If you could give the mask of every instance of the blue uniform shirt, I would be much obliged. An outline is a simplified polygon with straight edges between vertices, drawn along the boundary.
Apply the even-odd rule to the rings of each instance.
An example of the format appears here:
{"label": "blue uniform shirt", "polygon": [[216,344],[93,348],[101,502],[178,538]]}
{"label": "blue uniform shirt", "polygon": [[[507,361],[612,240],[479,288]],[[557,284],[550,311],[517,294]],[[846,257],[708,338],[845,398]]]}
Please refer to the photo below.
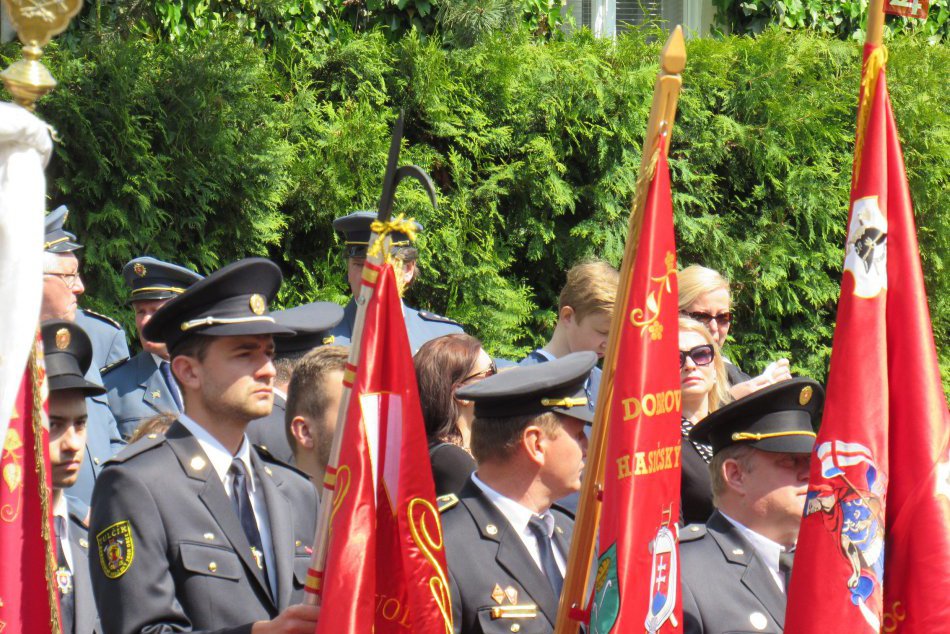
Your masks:
{"label": "blue uniform shirt", "polygon": [[[464,332],[459,324],[449,319],[425,311],[421,311],[408,307],[403,302],[403,311],[411,350],[413,354],[424,344],[432,339],[451,334],[460,334]],[[333,345],[349,345],[351,341],[357,310],[356,302],[352,298],[345,307],[343,320],[329,332],[334,338]]]}
{"label": "blue uniform shirt", "polygon": [[129,358],[130,354],[125,331],[111,318],[83,309],[78,309],[76,315],[75,323],[81,327],[88,335],[92,344],[93,352],[93,365],[98,371],[116,363]]}

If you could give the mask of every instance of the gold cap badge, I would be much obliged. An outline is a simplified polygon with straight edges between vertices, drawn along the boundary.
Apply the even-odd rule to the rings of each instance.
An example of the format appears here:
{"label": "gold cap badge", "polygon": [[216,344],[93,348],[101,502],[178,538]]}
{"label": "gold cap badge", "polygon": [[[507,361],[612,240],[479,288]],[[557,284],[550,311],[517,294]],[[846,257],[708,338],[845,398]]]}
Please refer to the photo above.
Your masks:
{"label": "gold cap badge", "polygon": [[133,269],[134,273],[140,277],[144,277],[146,275],[147,271],[146,267],[142,263],[138,262],[134,264]]}
{"label": "gold cap badge", "polygon": [[55,339],[55,344],[58,350],[62,350],[66,349],[69,345],[71,341],[71,336],[69,330],[65,328],[61,328],[56,332]]}
{"label": "gold cap badge", "polygon": [[258,294],[252,294],[249,301],[250,308],[253,313],[257,315],[262,315],[266,308],[266,300],[262,295]]}
{"label": "gold cap badge", "polygon": [[807,405],[810,401],[813,395],[813,388],[810,386],[805,386],[801,391],[799,397],[799,402],[801,406]]}

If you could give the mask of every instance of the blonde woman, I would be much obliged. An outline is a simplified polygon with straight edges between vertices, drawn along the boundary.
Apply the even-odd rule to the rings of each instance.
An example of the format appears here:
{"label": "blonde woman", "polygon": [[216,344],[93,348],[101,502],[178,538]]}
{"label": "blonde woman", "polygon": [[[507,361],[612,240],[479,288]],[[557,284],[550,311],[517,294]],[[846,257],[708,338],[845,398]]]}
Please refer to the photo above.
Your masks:
{"label": "blonde woman", "polygon": [[710,333],[702,323],[688,318],[679,318],[680,373],[682,396],[682,452],[681,517],[684,523],[704,523],[713,511],[711,483],[708,465],[712,457],[711,446],[689,440],[688,435],[693,426],[712,412],[733,399],[728,390],[726,371],[718,346]]}
{"label": "blonde woman", "polygon": [[[690,265],[678,273],[679,300],[679,310],[682,315],[700,322],[704,325],[721,351],[725,344],[733,319],[731,308],[731,296],[729,282],[717,271],[698,265]],[[791,378],[788,359],[780,358],[768,366],[762,374],[754,378],[745,373],[727,359],[723,358],[732,396],[737,399],[769,385]]]}

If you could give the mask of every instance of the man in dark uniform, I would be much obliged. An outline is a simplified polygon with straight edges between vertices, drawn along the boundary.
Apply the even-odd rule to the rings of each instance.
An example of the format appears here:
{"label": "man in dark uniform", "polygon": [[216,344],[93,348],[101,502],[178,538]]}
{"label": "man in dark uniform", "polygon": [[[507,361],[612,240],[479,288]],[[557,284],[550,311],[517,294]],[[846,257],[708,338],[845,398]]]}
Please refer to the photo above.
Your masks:
{"label": "man in dark uniform", "polygon": [[573,517],[553,506],[556,501],[578,490],[587,450],[585,428],[593,419],[593,406],[586,396],[585,383],[598,358],[594,352],[577,352],[540,365],[515,368],[460,389],[457,398],[474,401],[475,412],[470,446],[479,467],[457,495],[439,497],[450,582],[455,633],[469,634],[519,631],[524,634],[553,632],[573,526]]}
{"label": "man in dark uniform", "polygon": [[[106,316],[87,309],[78,309],[68,319],[77,323],[86,332],[93,344],[93,365],[100,371],[112,364],[127,359],[129,355],[126,333],[116,321]],[[44,249],[47,253],[58,254],[72,254],[83,246],[77,242],[75,235],[65,230],[64,226],[69,212],[65,206],[60,206],[45,217],[45,242]],[[76,296],[80,295],[84,290],[80,282]],[[68,318],[59,315],[58,318]]]}
{"label": "man in dark uniform", "polygon": [[309,304],[271,313],[276,322],[295,331],[296,335],[276,338],[274,363],[277,373],[274,386],[274,406],[269,416],[252,421],[248,426],[247,435],[252,444],[258,445],[276,458],[288,464],[295,465],[295,455],[287,436],[285,419],[286,415],[287,393],[295,366],[305,354],[314,348],[334,342],[329,331],[342,321],[343,309],[333,302],[314,302]]}
{"label": "man in dark uniform", "polygon": [[151,631],[288,632],[314,631],[319,609],[299,604],[309,563],[318,501],[313,485],[301,474],[253,448],[244,435],[248,422],[269,413],[273,400],[273,335],[294,334],[276,323],[266,308],[282,283],[279,268],[267,260],[254,258],[233,263],[201,280],[159,309],[142,331],[146,339],[167,344],[175,377],[182,391],[185,411],[164,435],[150,434],[115,457],[102,472],[94,496],[90,535],[96,536],[90,563],[97,605],[106,634]]}
{"label": "man in dark uniform", "polygon": [[810,457],[815,437],[813,427],[823,400],[822,386],[808,378],[796,378],[770,386],[721,408],[698,423],[690,433],[690,439],[711,445],[713,453],[710,469],[716,510],[705,525],[693,524],[679,532],[685,633],[692,634],[737,631],[781,633],[784,627],[787,587],[807,490]]}
{"label": "man in dark uniform", "polygon": [[[75,240],[75,236],[62,229],[68,213],[64,206],[47,215],[46,224],[41,320],[59,319],[74,322],[77,316],[77,299],[85,290],[78,271],[79,263],[74,251],[82,247]],[[105,461],[124,446],[106,396],[100,392],[87,397],[86,455],[76,482],[70,489],[69,495],[77,499],[85,506],[89,505],[95,480]],[[95,361],[95,350],[93,360],[86,374],[86,379],[97,386],[102,384],[99,368]]]}
{"label": "man in dark uniform", "polygon": [[[362,271],[371,235],[371,225],[376,219],[376,213],[371,211],[359,211],[333,220],[333,228],[344,235],[347,277],[353,298],[358,297],[361,287]],[[417,310],[403,304],[404,316],[412,354],[427,341],[445,335],[464,332],[462,327],[454,321],[430,312]],[[402,262],[402,277],[399,288],[407,288],[417,274],[418,250],[412,246],[408,236],[400,232],[392,232],[391,237],[392,254]],[[351,299],[345,307],[343,320],[331,331],[336,345],[350,345],[357,311],[355,299]],[[416,222],[417,231],[422,231],[422,226]]]}
{"label": "man in dark uniform", "polygon": [[142,334],[144,328],[155,312],[170,299],[182,293],[202,276],[186,268],[145,256],[133,259],[123,267],[123,277],[130,290],[129,302],[133,308],[137,333],[143,350],[133,358],[122,361],[106,369],[102,375],[111,408],[122,436],[127,440],[143,420],[161,413],[178,414],[182,412],[181,394],[172,376],[167,348],[164,344],[149,341]]}
{"label": "man in dark uniform", "polygon": [[60,603],[64,634],[88,634],[100,631],[88,565],[88,538],[83,518],[68,506],[65,490],[77,481],[85,452],[86,436],[86,397],[103,393],[105,388],[87,381],[84,377],[92,363],[92,347],[87,335],[77,324],[61,320],[43,322],[41,329],[49,390],[49,445],[53,492],[53,510],[55,530],[57,563],[55,577]]}

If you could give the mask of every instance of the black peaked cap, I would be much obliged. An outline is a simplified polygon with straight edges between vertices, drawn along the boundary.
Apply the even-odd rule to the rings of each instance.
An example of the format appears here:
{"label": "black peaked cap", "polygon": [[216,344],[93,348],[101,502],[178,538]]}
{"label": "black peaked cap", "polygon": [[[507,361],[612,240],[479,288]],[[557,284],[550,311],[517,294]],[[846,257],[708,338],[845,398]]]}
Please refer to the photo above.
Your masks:
{"label": "black peaked cap", "polygon": [[188,288],[203,277],[187,268],[148,256],[143,256],[131,260],[124,266],[122,274],[126,284],[131,290],[128,303],[143,300],[164,300],[180,295]]}
{"label": "black peaked cap", "polygon": [[[344,240],[346,257],[365,257],[372,232],[371,225],[377,218],[377,213],[373,211],[358,211],[348,215],[337,218],[332,223],[334,230],[343,234]],[[395,231],[390,234],[390,242],[391,248],[407,247],[411,245],[408,235],[402,232]],[[415,222],[417,232],[421,232],[424,228],[420,223]]]}
{"label": "black peaked cap", "polygon": [[278,338],[275,342],[277,356],[306,352],[312,349],[333,342],[326,340],[330,337],[329,331],[343,320],[344,309],[336,303],[322,301],[307,304],[271,313],[277,323],[293,330],[296,334],[292,336]]}
{"label": "black peaked cap", "polygon": [[92,363],[93,351],[90,338],[82,328],[73,322],[61,320],[49,320],[41,323],[41,335],[43,343],[45,367],[50,391],[73,389],[80,390],[87,396],[101,395],[107,391],[104,387],[86,380],[85,375]]}
{"label": "black peaked cap", "polygon": [[726,405],[697,423],[689,435],[690,439],[711,445],[714,453],[734,444],[747,444],[762,451],[792,453],[808,453],[812,451],[816,436],[813,425],[824,401],[824,390],[820,384],[809,378],[794,378],[767,387]]}
{"label": "black peaked cap", "polygon": [[64,225],[68,217],[69,212],[66,206],[61,206],[46,215],[44,223],[44,251],[51,253],[68,253],[82,248],[82,244],[79,244],[75,235],[64,230]]}
{"label": "black peaked cap", "polygon": [[474,401],[476,418],[506,418],[527,415],[539,415],[546,412],[557,412],[589,423],[593,423],[595,403],[591,402],[586,389],[590,374],[597,361],[597,355],[590,351],[572,353],[553,361],[527,366],[520,366],[463,387],[455,393],[458,398]]}
{"label": "black peaked cap", "polygon": [[277,323],[268,311],[268,305],[274,299],[282,281],[280,269],[271,261],[261,258],[248,258],[228,265],[193,284],[183,293],[164,304],[152,317],[143,329],[143,335],[148,340],[166,344],[171,352],[186,337],[193,334],[212,336],[270,335],[292,335],[295,331]]}

